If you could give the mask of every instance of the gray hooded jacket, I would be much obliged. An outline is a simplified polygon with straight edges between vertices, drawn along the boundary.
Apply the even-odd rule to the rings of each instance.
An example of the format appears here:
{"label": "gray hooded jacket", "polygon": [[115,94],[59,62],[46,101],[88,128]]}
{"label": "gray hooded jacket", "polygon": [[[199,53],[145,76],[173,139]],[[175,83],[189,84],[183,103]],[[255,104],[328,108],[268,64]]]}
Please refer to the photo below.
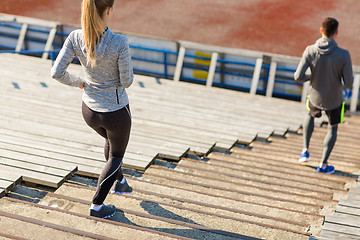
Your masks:
{"label": "gray hooded jacket", "polygon": [[[85,104],[91,109],[98,112],[108,112],[115,111],[122,108],[128,104],[128,97],[125,88],[129,87],[133,81],[133,70],[128,42],[126,37],[119,34],[114,34],[108,27],[96,49],[96,66],[92,67],[87,64],[87,59],[82,30],[75,30],[69,34],[51,70],[51,77],[64,84],[72,86],[79,87],[85,83],[84,91],[82,99]],[[85,73],[85,80],[67,72],[67,68],[74,58],[78,57]]]}
{"label": "gray hooded jacket", "polygon": [[[343,101],[343,87],[350,89],[353,83],[353,76],[351,59],[348,51],[339,47],[338,46],[334,39],[321,38],[316,41],[316,44],[308,46],[305,50],[295,73],[294,78],[296,82],[301,82],[310,81],[309,96],[310,102],[317,107],[324,110],[330,110],[339,107]],[[306,75],[305,73],[309,66],[311,70],[311,75]]]}

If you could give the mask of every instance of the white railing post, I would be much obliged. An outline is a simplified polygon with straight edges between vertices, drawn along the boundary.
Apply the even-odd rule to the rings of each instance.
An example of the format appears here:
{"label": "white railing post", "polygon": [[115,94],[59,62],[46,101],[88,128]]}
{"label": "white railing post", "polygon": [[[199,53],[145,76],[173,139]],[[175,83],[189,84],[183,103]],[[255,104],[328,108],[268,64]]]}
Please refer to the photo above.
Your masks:
{"label": "white railing post", "polygon": [[273,90],[275,82],[275,77],[276,73],[277,63],[274,61],[272,61],[270,67],[269,76],[267,86],[266,93],[266,97],[272,97]]}
{"label": "white railing post", "polygon": [[19,52],[23,49],[22,48],[26,34],[28,26],[28,24],[24,23],[23,22],[21,29],[17,43],[17,44],[15,51],[17,52]]}
{"label": "white railing post", "polygon": [[261,72],[261,71],[263,60],[262,58],[258,58],[256,61],[256,63],[253,75],[252,82],[250,90],[250,94],[253,95],[257,94],[256,93],[257,88]]}
{"label": "white railing post", "polygon": [[212,55],[211,60],[209,68],[208,76],[206,84],[207,87],[211,87],[212,86],[215,74],[216,66],[217,64],[218,54],[219,53],[216,52],[212,53]]}
{"label": "white railing post", "polygon": [[350,106],[350,112],[356,112],[358,100],[359,93],[360,81],[360,74],[356,74],[354,78],[353,88],[352,89],[352,94]]}
{"label": "white railing post", "polygon": [[57,29],[58,28],[55,27],[51,28],[46,44],[44,50],[45,51],[42,56],[42,59],[47,59],[49,54],[49,50],[50,51],[56,34]]}
{"label": "white railing post", "polygon": [[185,55],[185,50],[187,50],[183,47],[180,47],[178,57],[176,66],[173,80],[176,82],[179,82],[181,74],[183,63]]}

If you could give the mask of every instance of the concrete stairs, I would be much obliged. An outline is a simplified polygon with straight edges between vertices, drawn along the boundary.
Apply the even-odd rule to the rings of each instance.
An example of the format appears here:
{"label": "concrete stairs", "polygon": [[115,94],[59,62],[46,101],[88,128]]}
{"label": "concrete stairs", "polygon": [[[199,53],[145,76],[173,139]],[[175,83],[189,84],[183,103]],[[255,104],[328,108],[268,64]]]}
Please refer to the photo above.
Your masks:
{"label": "concrete stairs", "polygon": [[[35,225],[40,225],[44,228],[59,231],[59,233],[52,238],[47,239],[78,239],[79,236],[97,239],[188,239],[189,236],[192,239],[233,239],[237,238],[252,239],[235,233],[202,225],[180,216],[176,217],[176,213],[162,208],[158,203],[160,211],[157,215],[153,212],[147,212],[147,208],[153,208],[157,203],[145,199],[125,198],[123,196],[111,195],[107,199],[118,206],[123,206],[111,220],[99,219],[88,216],[89,200],[94,193],[94,189],[73,184],[65,184],[54,193],[42,191],[43,198],[38,203],[34,203],[14,198],[7,197],[1,198],[0,208],[1,222],[9,222],[9,226],[19,220],[27,228],[19,231],[9,228],[2,224],[2,232],[18,237],[18,236],[27,238],[35,235],[37,239],[46,239],[32,231],[39,228]],[[181,213],[186,212],[191,214],[190,210],[182,209]]]}
{"label": "concrete stairs", "polygon": [[[58,83],[47,82],[43,88],[38,81],[48,79],[49,64],[18,57],[5,61],[8,65],[2,72],[2,94],[0,98],[4,100],[0,122],[0,167],[0,239],[304,239],[342,236],[346,239],[357,237],[359,213],[353,210],[359,209],[358,184],[357,180],[360,173],[360,152],[359,147],[360,116],[346,117],[347,122],[339,127],[339,136],[330,160],[337,170],[334,175],[316,174],[315,169],[321,156],[323,138],[326,133],[326,127],[317,127],[313,135],[310,152],[311,161],[305,165],[296,164],[302,147],[302,137],[299,128],[302,116],[300,103],[276,99],[267,99],[259,96],[253,97],[236,92],[213,88],[206,90],[194,85],[164,81],[138,76],[130,95],[133,101],[135,135],[127,153],[130,160],[126,166],[125,174],[134,191],[131,195],[120,196],[111,194],[106,199],[106,204],[113,204],[118,207],[118,212],[113,218],[105,220],[88,216],[90,201],[94,193],[98,176],[103,166],[102,139],[97,140],[81,122],[77,99],[79,93],[64,88],[60,95]],[[146,161],[146,168],[129,164],[144,160],[144,155],[152,161]],[[26,68],[15,74],[20,61],[30,62]],[[345,231],[331,231],[336,225]],[[174,115],[170,106],[181,110]],[[154,148],[145,154],[137,153]],[[160,143],[167,147],[158,149]],[[255,132],[258,140],[253,142]],[[69,105],[57,104],[66,101]],[[235,128],[227,128],[230,123]]]}
{"label": "concrete stairs", "polygon": [[[343,125],[339,131],[339,141],[330,161],[335,164],[337,171],[335,175],[317,174],[314,170],[315,162],[310,161],[308,165],[295,164],[301,147],[302,135],[295,133],[287,133],[285,137],[273,137],[266,142],[257,140],[250,146],[237,146],[226,152],[214,151],[207,156],[201,158],[195,155],[189,155],[178,162],[170,162],[158,159],[144,172],[125,169],[125,175],[134,192],[128,195],[109,194],[105,203],[118,206],[118,213],[110,219],[99,219],[88,216],[90,202],[96,188],[96,179],[86,178],[75,175],[58,189],[31,187],[20,184],[7,196],[0,199],[0,236],[6,239],[46,239],[73,239],[235,239],[319,239],[324,239],[320,237],[326,215],[333,215],[340,201],[348,196],[348,189],[357,187],[356,174],[360,170],[355,144],[344,144],[344,140],[349,136],[348,125]],[[321,152],[321,136],[326,132],[326,128],[317,128],[312,141],[313,145],[311,156],[315,160]],[[339,156],[346,156],[346,160],[342,162]]]}

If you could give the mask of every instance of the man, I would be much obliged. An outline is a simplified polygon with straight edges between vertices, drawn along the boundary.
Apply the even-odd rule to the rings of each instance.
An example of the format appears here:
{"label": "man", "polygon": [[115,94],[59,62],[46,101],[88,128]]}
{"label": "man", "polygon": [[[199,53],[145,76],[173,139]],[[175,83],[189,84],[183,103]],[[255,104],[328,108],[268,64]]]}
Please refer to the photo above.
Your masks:
{"label": "man", "polygon": [[[338,21],[333,18],[325,18],[322,23],[320,30],[322,37],[313,45],[308,46],[305,50],[295,73],[294,78],[296,82],[301,82],[310,81],[310,85],[307,102],[307,108],[309,111],[304,120],[303,129],[304,147],[298,162],[304,162],[309,161],[309,146],[311,137],[314,127],[314,117],[321,117],[322,111],[328,116],[329,122],[327,134],[324,140],[324,147],[321,160],[317,168],[317,172],[331,174],[335,172],[334,166],[328,165],[328,159],[336,141],[337,135],[338,124],[343,122],[344,106],[343,91],[343,87],[350,89],[353,83],[353,75],[350,55],[348,51],[339,47],[335,41],[335,39],[338,34]],[[309,66],[311,71],[310,75],[305,73]]]}

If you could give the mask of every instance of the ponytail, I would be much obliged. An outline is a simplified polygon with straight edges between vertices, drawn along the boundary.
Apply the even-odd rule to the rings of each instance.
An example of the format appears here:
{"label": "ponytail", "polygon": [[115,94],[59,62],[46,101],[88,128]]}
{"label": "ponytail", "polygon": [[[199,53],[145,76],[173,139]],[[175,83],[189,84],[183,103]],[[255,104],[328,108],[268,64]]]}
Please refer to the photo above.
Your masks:
{"label": "ponytail", "polygon": [[103,22],[102,18],[106,9],[113,7],[114,0],[83,0],[82,5],[82,10],[81,23],[83,31],[83,35],[84,39],[87,58],[87,63],[93,68],[96,64],[96,47],[100,41],[103,34],[104,29]]}

